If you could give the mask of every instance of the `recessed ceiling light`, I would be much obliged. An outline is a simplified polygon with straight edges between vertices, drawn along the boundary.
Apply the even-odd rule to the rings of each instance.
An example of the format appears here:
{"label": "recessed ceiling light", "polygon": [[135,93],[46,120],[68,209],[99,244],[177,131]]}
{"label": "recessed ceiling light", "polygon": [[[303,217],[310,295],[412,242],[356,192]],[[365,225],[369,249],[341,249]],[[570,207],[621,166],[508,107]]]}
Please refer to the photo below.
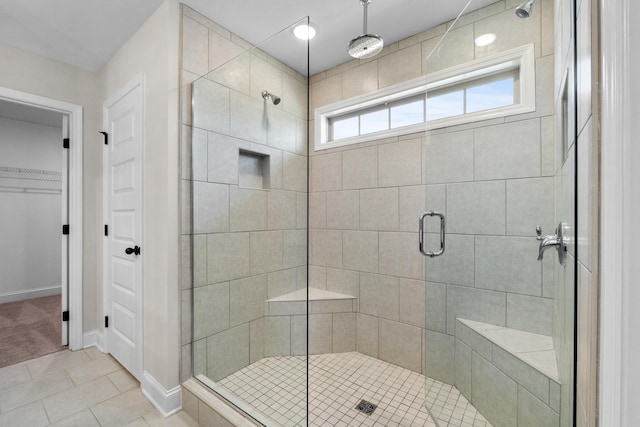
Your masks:
{"label": "recessed ceiling light", "polygon": [[317,31],[317,27],[313,24],[309,23],[310,24],[299,24],[295,26],[292,30],[296,37],[302,40],[308,40],[313,39],[316,35]]}
{"label": "recessed ceiling light", "polygon": [[476,46],[481,47],[486,46],[491,44],[495,41],[497,37],[496,34],[492,33],[488,33],[481,35],[476,38],[475,41]]}

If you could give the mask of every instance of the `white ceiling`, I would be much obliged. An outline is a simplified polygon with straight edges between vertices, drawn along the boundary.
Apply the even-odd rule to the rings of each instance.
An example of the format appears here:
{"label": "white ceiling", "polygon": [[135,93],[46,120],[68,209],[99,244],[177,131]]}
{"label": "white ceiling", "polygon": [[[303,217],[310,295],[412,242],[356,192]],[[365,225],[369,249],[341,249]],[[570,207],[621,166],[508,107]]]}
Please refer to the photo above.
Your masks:
{"label": "white ceiling", "polygon": [[[1,0],[0,5],[0,42],[7,44],[86,69],[98,71],[164,0]],[[253,44],[257,44],[307,16],[318,28],[318,35],[310,44],[310,74],[314,74],[350,59],[346,52],[347,43],[362,32],[363,8],[358,0],[182,0],[187,4]],[[465,7],[469,0],[372,0],[369,9],[369,32],[379,34],[389,44],[453,18]],[[264,46],[265,50],[297,69],[306,70],[306,57],[303,43],[294,40],[288,30],[275,40]],[[473,0],[469,11],[491,3],[496,0]]]}

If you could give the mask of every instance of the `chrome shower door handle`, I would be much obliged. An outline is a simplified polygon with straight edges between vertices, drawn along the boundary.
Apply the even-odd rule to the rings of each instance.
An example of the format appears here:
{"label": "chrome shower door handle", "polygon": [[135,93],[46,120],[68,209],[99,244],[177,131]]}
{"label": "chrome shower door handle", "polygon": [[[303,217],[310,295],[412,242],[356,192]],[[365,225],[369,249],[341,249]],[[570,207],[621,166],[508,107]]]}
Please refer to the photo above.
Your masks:
{"label": "chrome shower door handle", "polygon": [[[422,214],[419,219],[419,249],[422,254],[431,258],[435,257],[440,256],[444,253],[445,249],[445,243],[446,225],[445,216],[441,213],[433,211],[429,211]],[[436,216],[440,218],[440,249],[436,252],[425,252],[424,243],[424,219],[428,216],[432,217]]]}

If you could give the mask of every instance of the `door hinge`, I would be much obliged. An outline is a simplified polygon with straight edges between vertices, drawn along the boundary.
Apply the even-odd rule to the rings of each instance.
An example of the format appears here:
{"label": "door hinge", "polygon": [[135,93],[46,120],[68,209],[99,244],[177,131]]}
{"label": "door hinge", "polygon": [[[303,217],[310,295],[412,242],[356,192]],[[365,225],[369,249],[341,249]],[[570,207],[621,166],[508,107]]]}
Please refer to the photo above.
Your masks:
{"label": "door hinge", "polygon": [[63,141],[63,148],[68,149],[70,144],[70,142],[69,138],[64,138]]}
{"label": "door hinge", "polygon": [[70,225],[66,224],[62,226],[62,234],[64,235],[68,235],[69,233],[69,226]]}
{"label": "door hinge", "polygon": [[109,317],[107,316],[105,316],[105,320],[104,327],[107,328],[109,327]]}
{"label": "door hinge", "polygon": [[103,131],[98,132],[104,135],[104,144],[107,145],[108,145],[108,133]]}
{"label": "door hinge", "polygon": [[64,311],[62,314],[62,320],[65,321],[69,321],[69,311]]}
{"label": "door hinge", "polygon": [[104,236],[108,236],[108,225],[105,224],[104,227]]}

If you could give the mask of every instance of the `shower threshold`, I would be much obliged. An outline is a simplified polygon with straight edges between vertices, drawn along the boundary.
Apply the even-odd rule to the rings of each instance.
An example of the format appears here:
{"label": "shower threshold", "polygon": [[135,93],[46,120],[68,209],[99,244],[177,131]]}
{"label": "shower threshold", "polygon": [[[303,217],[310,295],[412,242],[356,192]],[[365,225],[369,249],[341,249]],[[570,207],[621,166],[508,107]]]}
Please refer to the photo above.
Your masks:
{"label": "shower threshold", "polygon": [[[289,356],[264,358],[217,382],[204,381],[222,395],[235,403],[241,398],[240,408],[267,426],[406,426],[451,427],[458,426],[491,427],[490,423],[462,396],[454,386],[448,385],[403,368],[357,352],[309,355],[309,416],[307,425],[306,378],[307,357],[301,356]],[[357,406],[363,400],[373,403],[378,407],[369,415],[358,410]],[[426,408],[425,401],[429,406],[438,408],[437,425]]]}

